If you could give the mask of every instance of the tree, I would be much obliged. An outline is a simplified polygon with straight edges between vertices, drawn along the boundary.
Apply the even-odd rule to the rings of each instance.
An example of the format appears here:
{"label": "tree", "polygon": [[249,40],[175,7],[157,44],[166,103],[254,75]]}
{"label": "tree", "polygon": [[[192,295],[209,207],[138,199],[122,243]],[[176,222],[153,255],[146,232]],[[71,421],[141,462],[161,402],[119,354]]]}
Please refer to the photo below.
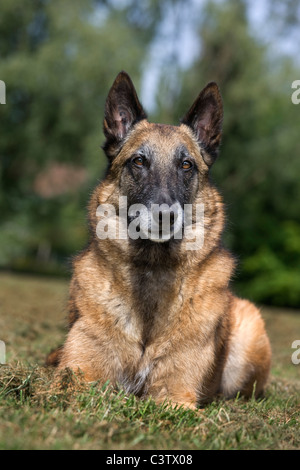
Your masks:
{"label": "tree", "polygon": [[[154,31],[156,9],[150,10],[149,26],[143,29],[139,23],[144,10],[138,9],[139,14],[133,15],[133,1],[121,8],[115,7],[113,2],[95,2],[91,0],[67,0],[63,2],[49,2],[45,0],[36,0],[25,6],[21,0],[3,0],[1,6],[0,29],[0,48],[1,62],[0,77],[7,85],[7,104],[1,108],[0,172],[1,244],[0,265],[49,270],[59,268],[59,263],[75,250],[81,248],[86,240],[85,221],[85,207],[90,188],[104,172],[106,161],[101,150],[104,100],[114,78],[121,69],[126,69],[138,85],[145,57],[145,51]],[[61,179],[60,189],[55,184]]]}
{"label": "tree", "polygon": [[[241,0],[232,0],[225,2],[208,1],[199,23],[199,57],[190,69],[182,72],[182,91],[170,100],[172,104],[167,113],[182,116],[206,83],[213,80],[219,84],[223,97],[225,110],[223,140],[220,158],[213,166],[212,175],[222,193],[227,206],[228,226],[226,232],[226,245],[236,253],[239,259],[238,278],[239,282],[235,284],[239,293],[260,302],[294,306],[300,306],[300,215],[297,201],[300,201],[300,187],[299,183],[300,165],[299,153],[300,143],[298,136],[299,108],[291,103],[291,83],[300,73],[289,58],[277,56],[277,62],[268,53],[267,46],[252,36],[247,14],[247,3]],[[163,107],[169,103],[162,102]]]}

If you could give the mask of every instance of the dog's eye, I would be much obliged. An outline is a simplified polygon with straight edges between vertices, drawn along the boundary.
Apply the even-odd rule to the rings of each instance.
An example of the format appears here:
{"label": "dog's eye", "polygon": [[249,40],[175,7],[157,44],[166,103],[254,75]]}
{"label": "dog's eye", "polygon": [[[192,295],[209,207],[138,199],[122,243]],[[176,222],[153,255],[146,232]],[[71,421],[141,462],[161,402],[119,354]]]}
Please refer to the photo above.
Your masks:
{"label": "dog's eye", "polygon": [[138,157],[133,158],[132,162],[137,166],[141,166],[140,167],[144,165],[144,158],[140,156],[136,156]]}
{"label": "dog's eye", "polygon": [[183,160],[181,167],[182,165],[182,169],[187,170],[188,170],[192,168],[192,163],[190,161],[186,160],[184,162]]}

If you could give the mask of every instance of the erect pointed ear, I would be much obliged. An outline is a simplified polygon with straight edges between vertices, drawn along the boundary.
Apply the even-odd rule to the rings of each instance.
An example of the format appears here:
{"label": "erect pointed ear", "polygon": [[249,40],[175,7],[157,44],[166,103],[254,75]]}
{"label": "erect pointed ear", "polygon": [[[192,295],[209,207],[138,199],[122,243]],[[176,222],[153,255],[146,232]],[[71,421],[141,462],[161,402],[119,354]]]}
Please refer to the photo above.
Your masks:
{"label": "erect pointed ear", "polygon": [[181,122],[191,127],[200,145],[203,158],[207,165],[212,165],[217,157],[222,133],[223,107],[221,95],[217,83],[211,82],[203,89]]}
{"label": "erect pointed ear", "polygon": [[122,71],[117,76],[110,90],[106,101],[103,127],[106,140],[103,148],[108,157],[114,157],[118,152],[122,142],[133,125],[137,122],[147,117],[139,100],[133,84],[129,76],[126,72]]}

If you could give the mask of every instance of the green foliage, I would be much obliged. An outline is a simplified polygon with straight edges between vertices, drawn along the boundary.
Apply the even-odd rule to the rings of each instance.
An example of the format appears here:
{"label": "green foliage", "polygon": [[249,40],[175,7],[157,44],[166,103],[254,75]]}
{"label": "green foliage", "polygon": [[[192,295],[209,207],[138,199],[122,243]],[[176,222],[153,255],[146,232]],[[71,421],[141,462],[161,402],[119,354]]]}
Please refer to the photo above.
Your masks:
{"label": "green foliage", "polygon": [[[103,141],[102,126],[104,100],[114,78],[121,69],[128,70],[139,90],[142,71],[147,70],[150,46],[159,39],[171,43],[186,21],[198,28],[193,38],[200,54],[188,69],[180,69],[176,50],[162,65],[156,100],[157,108],[153,119],[163,122],[176,123],[189,107],[202,87],[210,80],[216,80],[220,86],[225,106],[224,135],[220,158],[213,167],[212,176],[223,193],[229,222],[225,236],[227,245],[240,259],[236,282],[237,292],[259,302],[292,306],[300,306],[299,272],[300,260],[300,214],[298,204],[300,197],[300,142],[298,136],[300,106],[291,103],[291,83],[300,77],[300,71],[288,57],[277,55],[255,36],[249,24],[247,12],[250,3],[245,0],[233,0],[222,2],[207,0],[200,14],[194,3],[175,0],[119,1],[67,0],[63,2],[35,0],[25,6],[21,0],[3,0],[1,4],[0,29],[0,79],[5,81],[7,90],[7,105],[0,105],[1,132],[0,147],[0,266],[43,272],[65,272],[65,261],[75,252],[83,248],[87,239],[85,208],[91,189],[104,172],[106,162],[100,147]],[[299,0],[289,0],[289,8],[283,8],[278,0],[267,3],[273,25],[280,24],[285,33],[297,23]],[[168,25],[166,14],[175,22],[168,32],[162,28]]]}
{"label": "green foliage", "polygon": [[[87,236],[85,225],[85,208],[90,189],[102,175],[107,163],[101,150],[103,109],[105,97],[115,75],[123,68],[131,74],[137,83],[144,57],[144,50],[149,39],[140,28],[125,21],[126,11],[83,0],[59,2],[35,1],[26,6],[19,0],[4,0],[1,5],[0,30],[1,78],[7,85],[7,104],[0,109],[1,115],[0,166],[1,244],[0,265],[19,268],[48,271],[58,270],[62,260],[84,246]],[[69,184],[67,189],[58,194],[50,189],[53,181],[48,182],[50,194],[44,195],[45,190],[36,190],[37,177],[43,172],[49,173],[54,164],[67,164],[71,170],[79,171],[84,168],[87,174],[83,184]],[[147,31],[151,37],[151,27]]]}
{"label": "green foliage", "polygon": [[[228,224],[226,234],[226,244],[238,257],[240,261],[236,285],[238,293],[249,297],[255,301],[281,305],[300,306],[300,240],[299,236],[300,218],[299,206],[300,194],[299,176],[300,172],[300,142],[298,137],[300,108],[291,103],[291,84],[300,74],[300,70],[295,68],[290,60],[279,56],[281,68],[271,58],[266,47],[252,35],[247,19],[245,2],[241,0],[225,2],[208,1],[199,26],[200,56],[193,66],[182,75],[182,89],[178,97],[173,97],[176,115],[181,116],[189,107],[202,87],[209,81],[216,81],[219,85],[223,96],[225,113],[223,139],[220,157],[212,169],[213,179],[221,190],[227,207]],[[166,111],[171,115],[174,111],[174,106]],[[162,101],[161,105],[163,109],[167,103]]]}

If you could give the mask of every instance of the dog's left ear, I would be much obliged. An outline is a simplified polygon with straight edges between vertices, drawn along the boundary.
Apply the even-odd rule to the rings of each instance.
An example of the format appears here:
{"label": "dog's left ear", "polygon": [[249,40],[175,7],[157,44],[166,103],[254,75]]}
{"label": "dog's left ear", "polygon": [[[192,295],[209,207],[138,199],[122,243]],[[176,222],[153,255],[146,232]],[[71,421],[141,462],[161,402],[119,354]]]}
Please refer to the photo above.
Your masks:
{"label": "dog's left ear", "polygon": [[103,128],[106,139],[106,141],[103,148],[109,158],[113,158],[117,154],[124,139],[129,131],[135,123],[147,117],[139,100],[133,84],[129,76],[126,72],[122,71],[117,76],[110,90],[106,100],[105,109]]}
{"label": "dog's left ear", "polygon": [[201,153],[205,162],[209,167],[213,164],[217,157],[221,140],[223,115],[223,107],[222,98],[218,87],[215,82],[211,82],[203,89],[189,110],[180,122],[191,127],[201,147]]}

